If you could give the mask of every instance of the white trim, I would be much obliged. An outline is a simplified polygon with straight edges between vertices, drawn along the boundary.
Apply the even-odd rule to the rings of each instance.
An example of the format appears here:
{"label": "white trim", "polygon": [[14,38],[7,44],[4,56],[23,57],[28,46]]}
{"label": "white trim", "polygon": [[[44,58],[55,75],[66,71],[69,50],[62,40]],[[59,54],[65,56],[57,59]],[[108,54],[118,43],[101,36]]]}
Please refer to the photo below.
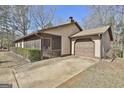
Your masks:
{"label": "white trim", "polygon": [[74,54],[75,49],[75,45],[76,39],[72,39],[71,42],[71,54],[74,55],[75,53]]}

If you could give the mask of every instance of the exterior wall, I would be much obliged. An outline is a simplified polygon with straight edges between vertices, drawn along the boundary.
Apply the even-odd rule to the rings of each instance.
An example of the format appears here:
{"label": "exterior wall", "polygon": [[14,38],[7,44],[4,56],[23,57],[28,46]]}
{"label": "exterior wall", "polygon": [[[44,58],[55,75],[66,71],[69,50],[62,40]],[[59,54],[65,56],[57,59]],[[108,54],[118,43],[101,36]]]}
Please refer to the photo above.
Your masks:
{"label": "exterior wall", "polygon": [[19,47],[24,48],[24,41],[20,41],[20,42],[15,43],[15,47]]}
{"label": "exterior wall", "polygon": [[47,31],[43,32],[46,33],[53,34],[57,35],[60,35],[61,37],[61,55],[66,55],[71,54],[70,48],[71,50],[71,42],[69,36],[70,36],[78,32],[80,32],[80,31],[76,25],[74,24],[70,24],[72,25],[63,26],[65,27],[60,27],[55,29],[51,29]]}
{"label": "exterior wall", "polygon": [[101,40],[99,39],[94,40],[96,39],[93,40],[95,44],[95,57],[96,57],[100,58],[101,56]]}
{"label": "exterior wall", "polygon": [[15,43],[15,47],[18,47],[18,45],[19,44]]}
{"label": "exterior wall", "polygon": [[106,55],[109,51],[111,48],[111,42],[110,38],[109,33],[107,30],[102,36],[102,42],[101,40],[102,46],[102,57],[106,57]]}

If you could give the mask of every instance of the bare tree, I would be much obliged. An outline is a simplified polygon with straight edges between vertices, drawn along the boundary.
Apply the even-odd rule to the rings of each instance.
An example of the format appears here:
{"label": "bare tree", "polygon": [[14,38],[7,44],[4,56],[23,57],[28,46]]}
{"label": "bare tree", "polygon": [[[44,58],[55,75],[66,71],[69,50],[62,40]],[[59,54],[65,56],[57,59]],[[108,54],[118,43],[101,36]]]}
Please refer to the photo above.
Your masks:
{"label": "bare tree", "polygon": [[67,21],[66,19],[65,21],[63,17],[62,17],[57,16],[54,21],[55,26],[56,25],[60,25],[68,22]]}
{"label": "bare tree", "polygon": [[[29,18],[30,16],[28,14],[28,7],[26,6],[0,6],[0,25],[1,35],[2,33],[1,38],[1,46],[3,46],[3,39],[5,40],[6,37],[8,41],[8,50],[10,46],[10,45],[15,44],[13,43],[16,37],[16,34],[22,35],[26,35],[27,33],[27,31],[29,27]],[[3,35],[4,33],[4,37]]]}
{"label": "bare tree", "polygon": [[90,8],[90,15],[88,16],[87,17],[85,20],[82,21],[84,21],[83,24],[83,25],[86,29],[91,28],[92,28],[105,25],[109,24],[111,19],[113,18],[114,21],[115,10],[114,12],[115,8],[115,6],[89,6]]}
{"label": "bare tree", "polygon": [[[0,6],[0,11],[1,9],[0,14],[0,25],[1,35],[2,33],[1,38],[1,47],[3,47],[3,42],[4,44],[3,39],[6,38],[8,43],[7,45],[8,49],[9,49],[10,42],[9,38],[10,28],[9,26],[10,22],[10,12],[9,8],[11,7],[7,6]],[[6,36],[5,34],[6,32]]]}
{"label": "bare tree", "polygon": [[38,29],[43,29],[49,27],[47,26],[52,26],[52,22],[54,18],[55,8],[51,8],[46,10],[45,7],[46,6],[31,6],[31,11],[32,19],[34,22],[33,23],[35,24],[35,28]]}
{"label": "bare tree", "polygon": [[124,6],[117,6],[118,10],[117,8],[117,13],[119,13],[121,17],[119,18],[121,19],[119,24],[121,28],[121,32],[119,36],[120,38],[120,42],[119,40],[120,44],[120,45],[122,53],[122,57],[124,58]]}
{"label": "bare tree", "polygon": [[13,30],[23,35],[23,36],[28,34],[27,33],[27,32],[30,26],[30,19],[29,10],[29,6],[22,5],[24,6],[20,5],[22,6],[11,6],[12,8],[12,15],[11,26]]}
{"label": "bare tree", "polygon": [[4,44],[2,44],[3,42],[3,38],[7,38],[8,42],[10,43],[11,40],[11,43],[15,40],[17,35],[19,36],[23,36],[27,35],[28,31],[29,30],[33,30],[31,29],[35,30],[39,28],[41,28],[41,29],[53,26],[52,22],[54,18],[54,14],[55,10],[54,8],[47,9],[46,10],[44,6],[28,6],[22,5],[24,6],[0,6],[0,34],[4,32],[5,35],[6,33],[6,37],[2,35],[0,36],[1,46]]}

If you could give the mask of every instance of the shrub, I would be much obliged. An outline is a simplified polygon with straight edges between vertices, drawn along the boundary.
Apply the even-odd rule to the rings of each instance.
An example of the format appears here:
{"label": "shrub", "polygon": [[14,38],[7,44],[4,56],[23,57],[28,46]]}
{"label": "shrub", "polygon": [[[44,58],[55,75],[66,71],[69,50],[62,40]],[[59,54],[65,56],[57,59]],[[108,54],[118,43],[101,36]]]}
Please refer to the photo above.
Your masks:
{"label": "shrub", "polygon": [[117,50],[116,51],[116,55],[117,57],[121,57],[122,59],[123,52],[119,49]]}
{"label": "shrub", "polygon": [[29,52],[29,56],[28,57],[31,62],[37,61],[41,60],[41,51],[36,49],[30,49]]}
{"label": "shrub", "polygon": [[28,58],[28,49],[24,48],[16,48],[16,52],[15,50],[16,53],[21,55],[22,56],[26,58]]}
{"label": "shrub", "polygon": [[23,56],[23,57],[28,59],[32,62],[41,60],[41,51],[36,49],[34,49],[22,48],[16,47],[15,52],[20,55]]}

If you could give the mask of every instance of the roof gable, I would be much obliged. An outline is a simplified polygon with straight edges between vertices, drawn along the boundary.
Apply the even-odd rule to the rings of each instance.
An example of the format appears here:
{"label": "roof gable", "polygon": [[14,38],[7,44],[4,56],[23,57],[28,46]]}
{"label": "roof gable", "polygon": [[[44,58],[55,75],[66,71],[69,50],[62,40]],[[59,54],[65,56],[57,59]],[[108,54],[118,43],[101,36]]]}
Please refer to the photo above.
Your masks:
{"label": "roof gable", "polygon": [[[76,25],[76,27],[80,30],[78,31],[82,31],[82,28],[80,26],[77,22],[71,22],[69,23],[68,23],[56,26],[47,28],[40,30],[37,31],[29,34],[20,38],[16,40],[15,41],[15,42],[21,40],[22,40],[33,35],[40,33],[42,33],[51,29],[56,29],[60,27],[64,27],[70,25],[74,25],[72,24]],[[54,35],[54,34],[53,33],[53,35]]]}
{"label": "roof gable", "polygon": [[111,26],[106,26],[102,27],[92,29],[86,30],[85,30],[71,36],[71,38],[83,36],[89,36],[93,35],[102,34],[106,32],[107,31],[109,31],[110,39],[113,40],[112,31],[111,30]]}

